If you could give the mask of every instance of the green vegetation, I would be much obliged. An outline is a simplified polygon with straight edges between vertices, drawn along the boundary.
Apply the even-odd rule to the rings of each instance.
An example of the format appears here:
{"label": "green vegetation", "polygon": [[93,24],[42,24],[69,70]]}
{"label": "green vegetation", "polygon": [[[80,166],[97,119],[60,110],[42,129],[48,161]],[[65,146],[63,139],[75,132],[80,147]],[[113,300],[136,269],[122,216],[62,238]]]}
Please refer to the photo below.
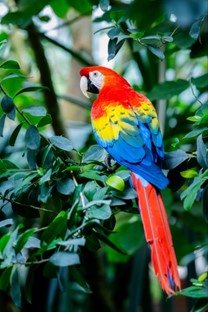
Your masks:
{"label": "green vegetation", "polygon": [[[177,312],[177,304],[185,304],[185,311],[205,311],[208,306],[208,278],[207,274],[208,234],[207,228],[208,214],[208,104],[207,23],[206,1],[198,1],[195,10],[192,2],[183,0],[184,14],[180,15],[180,4],[176,1],[144,0],[124,1],[92,0],[55,0],[33,1],[19,0],[1,4],[7,11],[1,19],[0,34],[0,208],[0,311],[110,311],[154,311],[156,305],[160,305],[162,311],[168,311],[174,306]],[[129,182],[129,171],[113,162],[110,172],[105,160],[107,153],[96,144],[90,133],[80,149],[73,142],[80,139],[79,134],[72,138],[67,132],[60,108],[60,99],[69,100],[83,109],[88,124],[90,103],[73,93],[65,96],[62,84],[68,80],[69,74],[73,79],[72,65],[66,65],[66,59],[76,60],[82,67],[95,64],[90,53],[63,43],[65,29],[79,23],[86,17],[91,20],[96,29],[91,38],[108,38],[108,55],[109,67],[113,67],[133,84],[135,89],[147,95],[156,106],[164,135],[166,155],[163,168],[168,170],[169,188],[162,192],[169,218],[176,252],[180,265],[187,269],[183,281],[183,290],[167,300],[161,291],[149,267],[150,257],[143,235],[143,230],[137,206],[136,195]],[[43,30],[55,15],[59,28],[61,34],[59,41]],[[95,12],[99,6],[102,13],[98,16]]]}

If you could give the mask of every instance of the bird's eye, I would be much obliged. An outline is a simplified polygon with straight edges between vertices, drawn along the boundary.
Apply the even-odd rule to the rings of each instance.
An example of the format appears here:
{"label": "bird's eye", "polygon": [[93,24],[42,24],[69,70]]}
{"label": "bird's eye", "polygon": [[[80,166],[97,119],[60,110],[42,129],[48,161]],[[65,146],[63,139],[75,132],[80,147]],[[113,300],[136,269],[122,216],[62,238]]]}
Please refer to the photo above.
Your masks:
{"label": "bird's eye", "polygon": [[93,72],[93,76],[96,77],[98,74],[98,72]]}

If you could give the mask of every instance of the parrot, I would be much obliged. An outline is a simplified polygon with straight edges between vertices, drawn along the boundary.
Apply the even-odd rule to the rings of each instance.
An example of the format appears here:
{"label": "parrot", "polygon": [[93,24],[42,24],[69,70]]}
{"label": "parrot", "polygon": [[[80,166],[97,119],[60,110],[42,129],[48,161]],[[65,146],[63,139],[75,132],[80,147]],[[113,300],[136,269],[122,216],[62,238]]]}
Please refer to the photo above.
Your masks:
{"label": "parrot", "polygon": [[161,167],[164,154],[163,140],[156,111],[153,105],[147,97],[142,94],[136,92],[127,81],[127,80],[113,70],[103,66],[91,66],[80,69],[80,88],[83,94],[89,98],[89,93],[98,94],[92,105],[91,112],[91,120],[93,132],[98,145],[104,148],[110,156],[119,164],[129,169],[131,173],[132,184],[137,193],[139,210],[144,230],[146,240],[150,247],[151,253],[151,260],[154,272],[158,279],[162,289],[169,295],[173,294],[181,289],[180,280],[177,261],[173,245],[171,233],[165,208],[162,199],[161,190],[165,189],[169,182],[167,178],[164,174]]}

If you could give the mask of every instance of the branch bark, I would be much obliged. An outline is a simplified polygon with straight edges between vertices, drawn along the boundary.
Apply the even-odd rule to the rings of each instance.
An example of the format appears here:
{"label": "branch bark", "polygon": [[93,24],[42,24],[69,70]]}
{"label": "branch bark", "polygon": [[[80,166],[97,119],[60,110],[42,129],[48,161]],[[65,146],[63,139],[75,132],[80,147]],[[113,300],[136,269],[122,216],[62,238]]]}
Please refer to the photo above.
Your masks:
{"label": "branch bark", "polygon": [[37,65],[40,72],[40,77],[42,85],[47,87],[48,89],[44,90],[43,92],[47,109],[49,113],[52,117],[52,125],[55,135],[62,135],[67,136],[66,131],[63,125],[63,120],[62,122],[59,106],[51,77],[51,73],[44,49],[41,42],[39,33],[36,29],[35,25],[33,23],[27,28],[29,42],[33,50]]}

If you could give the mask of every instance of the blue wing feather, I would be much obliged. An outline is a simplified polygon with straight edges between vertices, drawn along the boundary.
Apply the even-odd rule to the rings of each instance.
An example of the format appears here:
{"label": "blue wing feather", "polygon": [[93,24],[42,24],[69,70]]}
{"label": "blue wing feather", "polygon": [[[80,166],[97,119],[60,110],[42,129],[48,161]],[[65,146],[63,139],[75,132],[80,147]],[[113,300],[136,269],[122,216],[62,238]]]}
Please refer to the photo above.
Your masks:
{"label": "blue wing feather", "polygon": [[[110,128],[112,140],[104,140],[98,132],[94,129],[96,139],[99,145],[105,148],[110,155],[120,164],[125,166],[135,173],[140,175],[146,180],[160,189],[164,189],[168,185],[168,180],[163,173],[160,167],[160,162],[164,155],[162,136],[159,129],[153,130],[149,124],[151,122],[151,118],[145,120],[145,122],[140,120],[138,115],[135,114],[134,118],[123,118],[118,114],[117,119],[115,118],[116,114],[116,110],[114,110],[113,120],[109,119],[109,125],[113,125]],[[119,136],[115,138],[113,126],[117,125],[119,120]]]}

